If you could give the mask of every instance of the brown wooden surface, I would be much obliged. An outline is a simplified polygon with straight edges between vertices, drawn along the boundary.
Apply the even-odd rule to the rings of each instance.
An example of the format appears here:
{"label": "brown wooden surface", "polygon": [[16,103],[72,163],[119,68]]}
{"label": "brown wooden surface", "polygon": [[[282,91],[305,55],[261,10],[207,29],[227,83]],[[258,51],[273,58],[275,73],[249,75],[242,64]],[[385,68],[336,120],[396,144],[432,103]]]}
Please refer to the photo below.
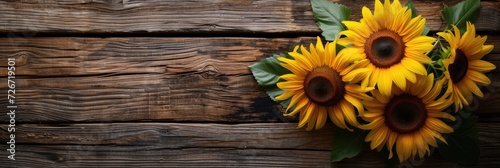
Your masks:
{"label": "brown wooden surface", "polygon": [[[21,142],[19,155],[18,159],[23,161],[11,162],[18,167],[51,167],[56,166],[79,167],[92,166],[96,167],[141,166],[183,167],[191,166],[202,167],[308,167],[345,166],[383,167],[385,163],[378,153],[367,148],[359,157],[350,159],[334,164],[329,164],[330,149],[334,131],[330,123],[323,130],[310,132],[295,129],[296,123],[271,123],[227,125],[223,124],[161,123],[115,123],[113,124],[67,124],[59,125],[25,124],[18,128],[22,131],[17,133]],[[498,136],[500,129],[499,124],[490,124],[480,123],[478,127],[480,134],[481,156],[480,160],[481,164],[475,167],[495,167],[498,163],[497,159],[500,154],[500,140]],[[436,153],[430,157],[423,160],[407,162],[401,165],[426,167],[431,166],[459,166],[458,164],[446,162]]]}
{"label": "brown wooden surface", "polygon": [[[186,0],[181,2],[174,0],[155,1],[151,0],[144,1],[140,0],[72,1],[57,0],[40,3],[36,0],[25,0],[16,2],[0,1],[0,32],[13,32],[25,31],[43,33],[167,33],[175,34],[184,33],[197,33],[215,32],[231,34],[236,33],[277,33],[281,32],[296,33],[319,33],[320,31],[313,20],[309,0],[215,0],[211,1],[201,0]],[[416,10],[428,20],[427,25],[433,30],[443,30],[444,24],[441,18],[440,10],[445,4],[452,5],[461,1],[459,0],[425,0],[415,2]],[[481,3],[483,10],[481,9],[478,30],[500,31],[500,20],[498,7],[500,2],[492,0]],[[367,6],[373,10],[373,1],[369,0],[356,1],[344,0],[333,0],[352,8],[352,20],[359,20],[361,16],[361,6]]]}
{"label": "brown wooden surface", "polygon": [[[280,110],[257,86],[248,66],[275,53],[281,53],[293,49],[294,44],[304,44],[314,41],[312,37],[296,38],[275,38],[271,39],[259,38],[87,38],[65,38],[21,38],[0,40],[0,53],[16,58],[16,80],[19,88],[16,93],[20,112],[16,117],[17,121],[29,123],[44,122],[104,122],[149,120],[231,122],[258,122],[287,120],[281,114]],[[497,95],[488,95],[490,98],[482,99],[479,114],[489,114],[496,113]],[[486,58],[500,67],[500,47],[496,47]],[[492,90],[500,90],[500,78],[493,78]],[[500,46],[497,36],[490,36],[487,43]],[[0,80],[0,88],[7,88],[7,80]],[[9,116],[0,114],[0,121],[5,122]],[[0,105],[0,107],[7,106],[6,96]],[[6,67],[0,71],[1,76],[6,76]],[[500,71],[496,70],[491,74],[496,76]],[[10,46],[17,43],[15,47]]]}
{"label": "brown wooden surface", "polygon": [[[116,1],[0,1],[0,35],[0,60],[16,57],[16,101],[19,109],[16,115],[16,161],[7,160],[6,148],[8,115],[0,115],[0,151],[0,167],[114,167],[133,166],[170,167],[384,167],[384,159],[376,152],[366,149],[360,156],[333,164],[328,163],[334,130],[330,121],[323,130],[307,132],[303,129],[296,129],[296,118],[281,116],[283,109],[271,100],[259,88],[247,67],[274,54],[290,51],[297,44],[307,44],[314,41],[320,33],[313,20],[309,1],[296,0],[226,1],[136,1],[132,0]],[[487,74],[492,78],[492,85],[482,89],[487,93],[485,99],[478,99],[479,107],[474,112],[479,115],[479,123],[481,155],[479,167],[498,167],[500,154],[500,116],[499,112],[500,69]],[[500,1],[482,1],[482,9],[476,24],[481,33],[489,36],[486,44],[493,44],[497,47],[485,59],[500,67]],[[444,4],[453,5],[459,0],[443,1],[423,1],[414,2],[418,11],[426,17],[432,30],[441,30],[443,25],[439,11]],[[399,166],[436,167],[461,166],[442,159],[437,153],[423,160],[403,163]],[[360,6],[366,5],[372,8],[373,1],[343,1],[339,2],[354,9],[352,19],[358,20],[360,16]],[[6,94],[6,61],[0,61],[0,91]],[[3,93],[0,99],[1,114],[6,111],[7,97]]]}

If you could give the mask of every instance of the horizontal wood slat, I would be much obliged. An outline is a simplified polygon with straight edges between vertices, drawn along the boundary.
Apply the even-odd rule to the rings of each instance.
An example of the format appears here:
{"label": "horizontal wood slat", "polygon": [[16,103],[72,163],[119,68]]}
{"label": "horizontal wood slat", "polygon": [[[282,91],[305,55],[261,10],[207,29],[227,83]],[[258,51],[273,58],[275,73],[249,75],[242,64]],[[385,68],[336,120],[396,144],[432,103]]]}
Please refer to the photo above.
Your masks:
{"label": "horizontal wood slat", "polygon": [[[277,38],[273,39],[255,38],[82,38],[20,38],[0,39],[0,59],[5,60],[11,57],[16,58],[16,100],[18,107],[17,122],[101,122],[155,120],[229,122],[249,122],[288,121],[294,119],[282,117],[282,109],[270,100],[258,87],[247,66],[274,54],[291,51],[295,44],[305,44],[314,41],[314,38]],[[480,101],[481,114],[496,113],[498,94],[486,94],[490,97]],[[500,48],[498,47],[485,58],[500,67]],[[499,71],[495,70],[492,74],[493,83],[486,91],[500,90]],[[497,36],[491,36],[486,43],[500,46]],[[6,76],[6,60],[0,64],[0,76]],[[7,106],[7,96],[1,97],[0,107]],[[7,80],[0,80],[0,88],[7,89]],[[7,122],[7,115],[0,115],[0,122]]]}
{"label": "horizontal wood slat", "polygon": [[[174,0],[166,0],[158,1],[154,0],[92,1],[45,1],[23,0],[21,1],[0,1],[0,32],[7,33],[11,36],[34,36],[38,33],[143,33],[170,33],[178,35],[185,34],[214,32],[237,33],[320,33],[313,19],[309,0],[259,0],[255,1],[239,0],[217,0],[213,1],[193,0],[179,2]],[[416,0],[414,4],[420,14],[427,19],[427,24],[433,31],[442,30],[444,26],[440,12],[444,4],[452,5],[458,3],[460,0],[448,0],[432,1]],[[500,31],[500,5],[498,1],[484,1],[477,22],[478,30],[485,31]],[[361,16],[361,7],[366,6],[373,10],[373,1],[369,0],[362,1],[334,0],[353,9],[351,20],[359,20]]]}
{"label": "horizontal wood slat", "polygon": [[[309,132],[297,129],[295,124],[291,123],[242,124],[230,125],[216,124],[142,123],[114,123],[112,124],[79,124],[59,125],[23,124],[17,127],[16,161],[12,162],[0,158],[0,164],[16,167],[83,167],[94,166],[98,167],[139,166],[183,167],[190,166],[217,167],[291,167],[359,166],[361,159],[363,164],[382,168],[385,160],[376,152],[367,148],[362,154],[354,158],[330,165],[329,159],[333,133],[332,124],[327,124],[323,130]],[[500,138],[498,133],[500,127],[498,123],[493,124],[479,123],[478,127],[481,152],[480,164],[475,167],[493,167],[499,164],[498,158],[500,154]],[[401,166],[458,166],[457,164],[445,161],[434,151],[432,156],[419,161],[404,162]],[[2,127],[1,141],[5,141],[5,127]]]}
{"label": "horizontal wood slat", "polygon": [[[129,146],[154,146],[160,148],[208,148],[212,147],[223,148],[252,148],[287,149],[320,150],[326,150],[330,149],[334,131],[333,124],[326,125],[324,129],[313,131],[306,131],[303,129],[297,129],[296,123],[264,123],[230,124],[192,123],[91,123],[87,124],[21,124],[16,127],[16,144],[34,144],[55,145],[59,144],[72,145],[106,145]],[[0,142],[8,141],[7,126],[1,125]]]}

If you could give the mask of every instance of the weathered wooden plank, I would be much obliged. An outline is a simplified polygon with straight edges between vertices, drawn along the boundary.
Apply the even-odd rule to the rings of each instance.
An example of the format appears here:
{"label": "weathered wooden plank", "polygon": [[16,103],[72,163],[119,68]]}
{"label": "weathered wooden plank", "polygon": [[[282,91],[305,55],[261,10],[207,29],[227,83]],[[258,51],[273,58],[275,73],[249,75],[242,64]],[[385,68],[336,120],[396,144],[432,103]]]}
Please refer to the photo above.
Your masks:
{"label": "weathered wooden plank", "polygon": [[[309,132],[295,129],[296,124],[288,123],[244,124],[229,125],[213,124],[204,124],[148,123],[115,123],[113,124],[91,124],[49,125],[27,124],[20,125],[16,134],[16,162],[0,158],[0,164],[18,167],[90,167],[143,166],[160,166],[177,167],[194,166],[213,167],[302,167],[357,166],[361,163],[381,168],[384,164],[384,158],[374,151],[367,149],[358,157],[333,164],[329,163],[330,148],[332,142],[331,138],[333,131],[330,124],[323,130]],[[476,167],[493,167],[499,164],[500,149],[499,124],[489,124],[481,123],[477,126],[480,131],[480,143],[481,151],[480,164]],[[406,162],[402,164],[408,166],[441,166],[458,166],[457,164],[444,161],[433,151],[433,155],[423,160]],[[1,138],[7,137],[2,134]]]}
{"label": "weathered wooden plank", "polygon": [[[292,39],[232,38],[112,38],[108,39],[88,38],[46,38],[26,39],[18,39],[0,40],[0,58],[16,57],[16,100],[20,111],[16,118],[19,122],[50,121],[77,121],[94,122],[160,119],[166,120],[227,121],[260,121],[277,120],[279,111],[270,105],[272,100],[264,98],[265,94],[259,90],[247,67],[266,56],[291,50],[295,44],[303,42],[301,38]],[[6,89],[6,80],[0,80],[0,87]],[[7,106],[6,97],[2,97],[1,106]],[[0,76],[6,76],[6,68],[1,68]],[[3,114],[1,122],[7,121]],[[7,62],[1,62],[1,66],[6,66]],[[312,37],[305,40],[312,41]]]}
{"label": "weathered wooden plank", "polygon": [[[136,33],[146,32],[185,34],[214,32],[239,33],[275,33],[279,32],[292,33],[320,33],[313,19],[309,0],[260,0],[256,1],[238,0],[219,0],[213,1],[195,0],[183,1],[169,0],[155,1],[151,0],[145,1],[130,0],[118,1],[46,1],[25,0],[21,1],[0,1],[0,32],[8,33],[16,32],[8,36],[34,36],[38,33]],[[427,23],[433,31],[444,29],[440,11],[445,4],[452,5],[458,3],[460,0],[448,0],[432,1],[418,0],[414,2],[419,13],[427,19]],[[500,6],[498,1],[481,1],[482,8],[477,22],[478,30],[487,31],[500,31]],[[373,0],[367,0],[363,1],[333,0],[352,8],[352,19],[358,21],[361,17],[361,6],[367,6],[373,9]]]}
{"label": "weathered wooden plank", "polygon": [[[331,148],[331,144],[333,137],[334,129],[332,124],[326,125],[324,129],[313,131],[306,131],[303,129],[297,129],[296,123],[283,123],[279,124],[263,123],[239,124],[230,125],[224,124],[182,123],[91,123],[87,124],[21,124],[16,126],[16,144],[50,144],[55,145],[59,144],[78,145],[99,145],[154,146],[164,148],[208,148],[212,147],[225,148],[261,148],[284,149],[325,150]],[[7,142],[9,136],[6,125],[1,125],[0,142]]]}
{"label": "weathered wooden plank", "polygon": [[[16,100],[18,107],[17,122],[99,122],[153,120],[240,122],[286,121],[290,118],[281,117],[282,110],[259,89],[247,66],[274,54],[290,51],[295,44],[304,44],[314,41],[314,38],[306,37],[302,38],[278,38],[274,39],[254,38],[82,38],[22,38],[0,39],[0,59],[16,58]],[[497,112],[498,99],[486,99],[481,102],[481,113]],[[500,47],[496,48],[487,58],[499,66]],[[493,89],[499,90],[500,84],[497,77],[500,71],[496,70],[492,73]],[[500,40],[494,35],[488,39],[487,43],[500,46]],[[6,61],[1,61],[0,76],[6,77]],[[7,106],[7,97],[0,97],[0,107]],[[0,89],[7,89],[6,78],[0,81]],[[0,115],[0,122],[7,122],[7,115]]]}

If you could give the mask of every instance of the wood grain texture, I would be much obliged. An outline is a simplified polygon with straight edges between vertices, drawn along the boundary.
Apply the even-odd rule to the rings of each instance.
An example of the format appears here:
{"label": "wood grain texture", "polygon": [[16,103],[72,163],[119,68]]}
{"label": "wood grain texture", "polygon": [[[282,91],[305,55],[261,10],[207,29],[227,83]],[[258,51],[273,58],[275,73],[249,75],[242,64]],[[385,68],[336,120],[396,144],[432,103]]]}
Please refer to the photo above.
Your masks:
{"label": "wood grain texture", "polygon": [[[313,38],[276,38],[272,39],[256,38],[83,38],[12,38],[0,40],[0,59],[5,60],[9,57],[16,57],[16,101],[20,112],[16,116],[16,120],[23,123],[54,122],[99,122],[155,120],[209,122],[270,122],[294,120],[282,116],[282,109],[269,99],[264,92],[259,89],[247,66],[272,55],[292,50],[295,44],[306,44],[315,40]],[[482,99],[479,114],[495,113],[498,106],[497,94],[488,94],[492,99]],[[493,83],[487,93],[500,89],[499,71],[495,70],[492,74]],[[500,67],[500,62],[496,60],[500,54],[500,48],[496,47],[487,58]],[[486,43],[500,46],[497,36],[491,36]],[[6,76],[6,62],[0,62],[0,76]],[[7,97],[1,97],[0,107],[7,106]],[[0,88],[7,89],[6,80],[0,80]],[[7,115],[0,115],[0,122],[7,122]]]}
{"label": "wood grain texture", "polygon": [[[227,124],[193,123],[91,123],[87,124],[22,124],[16,127],[16,144],[26,144],[55,145],[59,144],[72,145],[99,145],[136,146],[155,146],[161,148],[170,148],[174,149],[189,148],[240,148],[242,149],[249,148],[288,149],[307,150],[326,150],[330,149],[334,134],[333,124],[326,125],[325,128],[317,131],[306,131],[303,129],[297,129],[296,123],[281,123],[277,124],[267,123]],[[1,126],[0,141],[8,141],[7,126]]]}
{"label": "wood grain texture", "polygon": [[[65,124],[61,125],[23,124],[18,127],[16,148],[18,154],[15,162],[8,162],[0,158],[0,164],[16,167],[84,167],[150,166],[183,167],[192,166],[215,167],[319,167],[340,166],[344,167],[359,166],[361,160],[364,165],[372,167],[383,167],[385,159],[376,152],[366,148],[362,155],[333,164],[329,163],[330,149],[334,130],[331,124],[327,124],[322,130],[309,132],[297,129],[295,123],[281,123],[227,124],[159,123],[115,123],[111,124]],[[478,126],[480,138],[481,156],[480,164],[474,167],[493,167],[500,164],[497,158],[500,154],[500,125],[480,123]],[[434,151],[432,155],[421,160],[404,162],[401,166],[439,167],[444,166],[460,166],[456,164],[445,161]],[[2,138],[7,136],[0,134]]]}
{"label": "wood grain texture", "polygon": [[[0,104],[0,136],[0,167],[253,167],[385,167],[384,158],[367,146],[361,155],[332,165],[329,161],[334,132],[333,124],[329,121],[323,129],[309,132],[298,128],[296,118],[282,116],[283,109],[258,88],[248,66],[275,54],[291,51],[296,44],[315,42],[314,36],[321,33],[313,19],[309,0],[92,0],[66,1],[9,0],[0,2],[0,34],[6,35],[0,39],[0,64]],[[480,150],[480,164],[472,167],[498,167],[500,152],[500,116],[498,112],[500,101],[500,69],[488,74],[492,81],[492,85],[482,88],[486,94],[485,98],[475,100],[474,107],[468,107],[480,116],[478,125]],[[487,43],[497,46],[485,59],[500,67],[500,2],[493,0],[481,1],[481,8],[476,25],[481,34],[489,34]],[[16,154],[16,161],[7,160],[8,123],[6,90],[7,58],[16,58]],[[442,30],[444,26],[440,13],[444,5],[453,5],[462,0],[415,0],[415,7],[425,18],[432,31]],[[461,165],[448,162],[435,153],[430,158],[402,163],[399,167],[460,167]],[[373,9],[373,0],[332,0],[346,5],[352,9],[352,20],[360,20],[362,5]]]}
{"label": "wood grain texture", "polygon": [[[243,33],[320,33],[313,19],[309,0],[217,0],[213,1],[193,0],[179,2],[175,0],[149,0],[145,1],[139,0],[76,1],[65,1],[61,0],[51,1],[21,0],[23,1],[0,1],[0,32],[7,33],[11,36],[32,37],[39,33],[100,33],[104,34],[109,33],[169,33],[177,35],[184,34],[215,32],[228,34]],[[427,25],[434,31],[444,29],[440,11],[445,4],[451,5],[456,4],[460,0],[442,0],[436,1],[418,0],[414,2],[418,12],[427,19]],[[498,1],[484,1],[477,22],[478,30],[485,31],[500,31],[500,5]],[[366,6],[373,10],[373,0],[366,0],[353,2],[348,0],[336,0],[334,1],[346,5],[352,9],[352,20],[359,20],[361,16],[361,7]]]}
{"label": "wood grain texture", "polygon": [[[167,39],[159,38],[92,39],[84,38],[38,38],[34,39],[16,39],[2,43],[0,51],[6,57],[17,57],[17,101],[21,112],[17,119],[23,122],[58,121],[117,121],[158,119],[209,121],[255,121],[276,120],[279,112],[258,88],[247,67],[271,52],[281,53],[291,49],[293,44],[302,43],[303,39],[258,39],[206,38],[202,39],[192,38]],[[16,47],[7,47],[11,44],[20,44]],[[5,68],[2,68],[2,75],[5,75]],[[0,86],[6,88],[6,84]]]}

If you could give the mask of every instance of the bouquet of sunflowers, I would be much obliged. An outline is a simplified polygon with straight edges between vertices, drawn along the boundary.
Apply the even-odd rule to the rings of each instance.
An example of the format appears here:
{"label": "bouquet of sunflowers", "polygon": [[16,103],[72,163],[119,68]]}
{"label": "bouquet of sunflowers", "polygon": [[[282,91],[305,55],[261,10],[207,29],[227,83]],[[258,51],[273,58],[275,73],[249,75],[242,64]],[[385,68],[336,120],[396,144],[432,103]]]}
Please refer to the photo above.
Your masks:
{"label": "bouquet of sunflowers", "polygon": [[[382,2],[375,0],[373,11],[363,6],[361,21],[350,21],[350,9],[345,6],[324,0],[311,0],[314,17],[326,41],[325,45],[318,36],[316,44],[296,46],[293,51],[273,56],[249,67],[261,88],[267,92],[270,98],[278,102],[286,109],[283,115],[288,116],[299,115],[298,127],[310,130],[323,128],[328,118],[337,126],[331,157],[332,162],[356,156],[361,152],[365,142],[369,142],[370,148],[384,153],[388,159],[401,162],[430,155],[435,149],[446,159],[465,164],[477,163],[479,155],[478,134],[475,128],[476,118],[465,107],[469,106],[475,96],[484,97],[480,87],[490,85],[490,79],[484,74],[494,69],[496,65],[480,59],[494,49],[492,45],[484,45],[487,38],[476,35],[474,21],[480,7],[480,0],[468,0],[453,6],[443,8],[442,15],[447,24],[446,29],[433,35],[428,35],[430,29],[426,25],[426,19],[420,16],[410,0],[402,5],[398,0]],[[460,126],[451,128],[459,119]]]}

